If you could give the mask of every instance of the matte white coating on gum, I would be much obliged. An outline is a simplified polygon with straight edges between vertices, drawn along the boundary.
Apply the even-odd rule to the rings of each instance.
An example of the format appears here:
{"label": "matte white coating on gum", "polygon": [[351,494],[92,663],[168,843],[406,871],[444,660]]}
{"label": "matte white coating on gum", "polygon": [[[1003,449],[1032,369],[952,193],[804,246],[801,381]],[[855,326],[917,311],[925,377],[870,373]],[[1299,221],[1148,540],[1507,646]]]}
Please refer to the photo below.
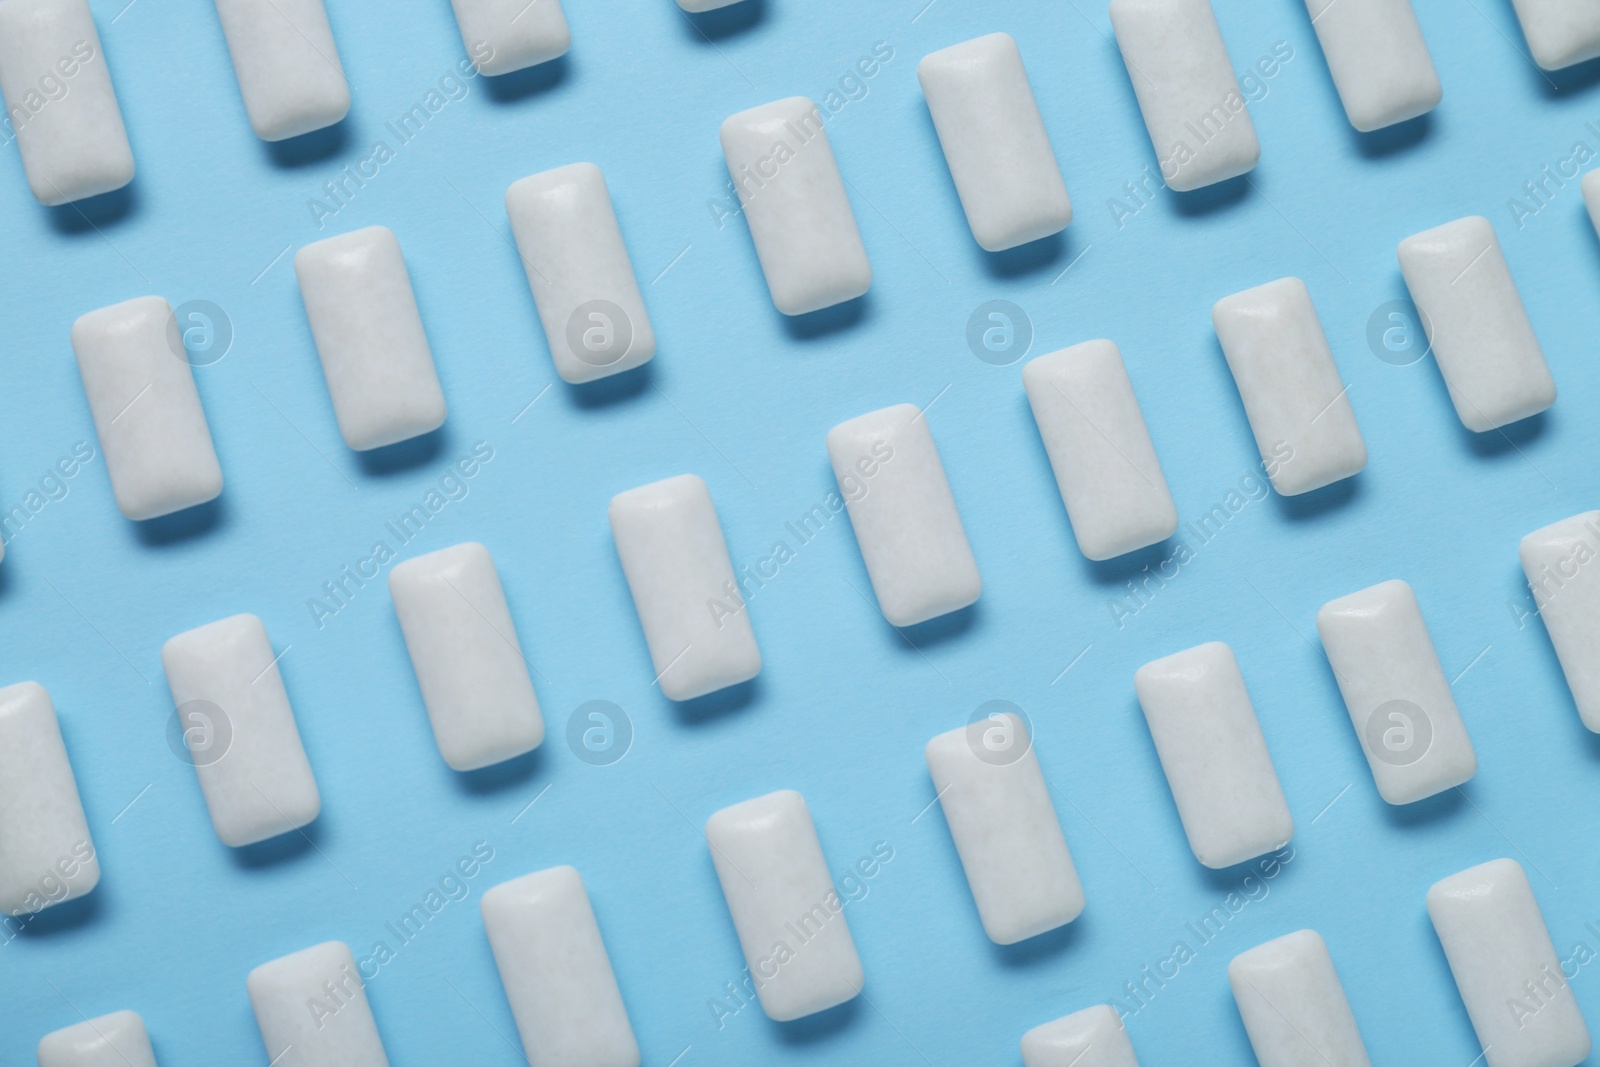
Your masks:
{"label": "matte white coating on gum", "polygon": [[559,58],[569,50],[571,43],[570,30],[559,0],[451,0],[464,45],[479,73],[493,76],[521,70]]}
{"label": "matte white coating on gum", "polygon": [[988,252],[1002,251],[1057,233],[1068,225],[1072,216],[1071,202],[1014,38],[995,32],[926,55],[918,65],[918,76],[950,171],[974,238]]}
{"label": "matte white coating on gum", "polygon": [[819,1012],[854,998],[862,989],[865,976],[809,812],[800,793],[784,790],[736,804],[714,813],[706,823],[705,832],[721,887],[763,1010],[775,1021],[789,1021]]}
{"label": "matte white coating on gum", "polygon": [[99,882],[100,868],[50,694],[35,682],[23,682],[0,688],[0,914],[25,916],[89,893]]}
{"label": "matte white coating on gum", "polygon": [[722,122],[720,138],[729,173],[736,190],[775,306],[785,315],[798,315],[820,310],[863,295],[871,285],[872,271],[819,110],[808,97],[789,97],[738,113]]}
{"label": "matte white coating on gum", "polygon": [[1498,859],[1454,874],[1435,883],[1427,892],[1427,909],[1485,1056],[1486,1067],[1575,1067],[1590,1054],[1591,1038],[1525,872],[1513,859]]}
{"label": "matte white coating on gum", "polygon": [[1357,131],[1368,132],[1420,116],[1432,110],[1442,98],[1442,87],[1410,0],[1304,0],[1348,120]]}
{"label": "matte white coating on gum", "polygon": [[641,1056],[583,880],[575,868],[564,866],[542,870],[495,886],[482,896],[481,913],[501,979],[528,1061],[538,1067],[639,1067]]}
{"label": "matte white coating on gum", "polygon": [[1600,511],[1590,511],[1550,524],[1525,536],[1520,543],[1519,557],[1536,606],[1551,641],[1581,719],[1589,730],[1600,733]]}
{"label": "matte white coating on gum", "polygon": [[1214,641],[1147,663],[1136,672],[1135,688],[1195,858],[1208,867],[1219,870],[1281,847],[1293,836],[1294,824],[1237,662],[1229,646]]}
{"label": "matte white coating on gum", "polygon": [[[55,206],[120,189],[133,180],[135,164],[100,38],[87,0],[8,0],[0,5],[0,87],[31,192],[42,205]],[[66,91],[47,96],[46,91],[54,84],[66,85]]]}
{"label": "matte white coating on gum", "polygon": [[584,383],[626,371],[647,362],[655,354],[655,338],[602,173],[591,163],[577,163],[536,174],[513,183],[506,193],[507,212],[558,374],[569,383]]}
{"label": "matte white coating on gum", "polygon": [[[1086,900],[1025,723],[1009,712],[1000,723],[985,720],[938,735],[924,749],[933,783],[987,936],[998,944],[1009,945],[1070,923],[1082,912]],[[1002,743],[986,747],[986,738],[994,731]]]}
{"label": "matte white coating on gum", "polygon": [[1600,7],[1589,0],[1513,0],[1513,5],[1520,21],[1529,49],[1538,65],[1547,70],[1562,69],[1600,56]]}
{"label": "matte white coating on gum", "polygon": [[1410,585],[1393,579],[1329,602],[1319,610],[1315,624],[1380,795],[1390,804],[1409,804],[1467,782],[1477,770],[1476,755]]}
{"label": "matte white coating on gum", "polygon": [[940,458],[922,411],[912,404],[901,404],[873,411],[835,426],[826,434],[827,449],[880,610],[893,626],[905,628],[972,605],[981,594],[982,582]]}
{"label": "matte white coating on gum", "polygon": [[1401,269],[1460,421],[1471,431],[1483,432],[1525,419],[1552,406],[1558,391],[1490,221],[1472,215],[1414,235],[1400,242],[1397,253]]}
{"label": "matte white coating on gum", "polygon": [[231,848],[248,845],[294,830],[313,821],[320,812],[320,795],[302,744],[266,629],[258,617],[242,613],[169,638],[162,649],[162,663],[189,752],[218,837]]}
{"label": "matte white coating on gum", "polygon": [[158,1067],[145,1025],[137,1013],[125,1010],[86,1020],[48,1034],[40,1041],[37,1052],[38,1067]]}
{"label": "matte white coating on gum", "polygon": [[[1367,464],[1367,450],[1309,292],[1298,278],[1285,278],[1223,298],[1212,309],[1213,324],[1246,411],[1263,464],[1275,489],[1282,495],[1300,495],[1359,473]],[[1289,460],[1279,462],[1286,447]]]}
{"label": "matte white coating on gum", "polygon": [[353,954],[343,942],[326,942],[259,965],[247,975],[247,990],[271,1067],[388,1067],[388,1062]]}
{"label": "matte white coating on gum", "polygon": [[327,127],[341,121],[349,111],[351,98],[323,0],[214,0],[251,126],[259,138],[272,143]]}
{"label": "matte white coating on gum", "polygon": [[1228,979],[1259,1067],[1372,1067],[1358,1027],[1324,939],[1313,930],[1301,930],[1261,944],[1236,956],[1228,966]]}
{"label": "matte white coating on gum", "polygon": [[1020,1041],[1024,1067],[1141,1067],[1117,1010],[1105,1005],[1098,1005],[1057,1019],[1029,1030]]}
{"label": "matte white coating on gum", "polygon": [[394,234],[385,227],[375,226],[312,243],[297,251],[294,264],[303,300],[342,436],[351,449],[364,451],[396,443],[437,429],[446,419],[446,406],[402,252]]}
{"label": "matte white coating on gum", "polygon": [[532,750],[544,739],[544,725],[530,675],[495,565],[487,549],[479,543],[463,543],[402,562],[391,571],[388,584],[439,751],[451,768],[466,772],[502,762]]}
{"label": "matte white coating on gum", "polygon": [[147,520],[212,501],[223,489],[222,473],[172,308],[164,298],[145,296],[90,312],[76,319],[71,331],[71,341],[119,510],[130,520]]}
{"label": "matte white coating on gum", "polygon": [[1175,191],[1190,191],[1248,173],[1259,162],[1260,145],[1209,0],[1111,0],[1108,14],[1166,184]]}
{"label": "matte white coating on gum", "polygon": [[737,584],[718,516],[707,485],[696,475],[681,475],[617,494],[610,503],[609,516],[618,555],[625,573],[661,689],[671,700],[690,700],[754,678],[761,670],[761,658],[741,590]]}

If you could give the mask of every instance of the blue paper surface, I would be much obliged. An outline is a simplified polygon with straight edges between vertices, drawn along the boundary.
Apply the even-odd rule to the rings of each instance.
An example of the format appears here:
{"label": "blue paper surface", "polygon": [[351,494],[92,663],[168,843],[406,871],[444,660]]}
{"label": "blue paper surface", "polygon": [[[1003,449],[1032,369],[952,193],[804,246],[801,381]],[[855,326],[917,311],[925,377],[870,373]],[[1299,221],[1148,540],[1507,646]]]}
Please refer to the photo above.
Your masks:
{"label": "blue paper surface", "polygon": [[[1525,865],[1585,1013],[1600,1020],[1600,881],[1594,858],[1600,743],[1581,726],[1515,558],[1522,534],[1595,505],[1600,245],[1582,207],[1572,160],[1600,154],[1600,69],[1545,76],[1529,60],[1508,0],[1416,0],[1446,94],[1434,116],[1389,135],[1357,136],[1346,123],[1307,16],[1298,0],[1216,0],[1235,69],[1277,55],[1274,73],[1245,83],[1264,153],[1249,181],[1181,199],[1166,191],[1098,0],[753,0],[692,21],[669,0],[568,0],[573,51],[553,66],[496,80],[459,77],[464,48],[444,0],[333,1],[331,17],[356,102],[337,133],[270,148],[250,133],[212,5],[200,0],[93,0],[140,171],[128,193],[78,209],[37,206],[12,143],[0,150],[0,290],[6,294],[0,508],[48,500],[7,536],[0,576],[0,681],[38,680],[53,694],[105,874],[99,888],[0,943],[0,1064],[27,1065],[43,1033],[115,1009],[142,1013],[164,1067],[267,1063],[243,986],[252,966],[327,939],[392,950],[367,992],[396,1067],[520,1063],[519,1045],[476,909],[489,885],[550,865],[572,863],[584,874],[647,1064],[1013,1064],[1026,1029],[1093,1003],[1117,1003],[1145,1064],[1250,1062],[1224,971],[1236,952],[1305,926],[1326,937],[1375,1063],[1468,1065],[1479,1051],[1422,904],[1436,878],[1501,855]],[[1100,565],[1078,555],[1013,363],[995,366],[968,347],[969,317],[991,299],[1024,309],[1034,356],[1099,336],[1120,344],[1184,522],[1234,498],[1227,523],[1133,601],[1125,584],[1162,569],[1175,545]],[[134,525],[117,514],[100,457],[64,483],[41,481],[81,441],[99,450],[67,337],[77,314],[146,293],[220,306],[234,331],[228,354],[195,372],[227,481],[219,504],[173,520]],[[331,602],[323,590],[385,541],[405,555],[479,539],[496,558],[549,727],[540,753],[497,771],[456,775],[438,758],[382,576]],[[868,986],[857,1003],[783,1026],[727,996],[745,969],[699,827],[714,809],[781,787],[805,794],[835,873],[886,847],[894,856],[845,895]],[[172,752],[160,644],[180,631],[244,610],[266,621],[325,804],[309,836],[233,853],[213,836],[193,771]],[[748,604],[766,662],[760,680],[731,696],[677,707],[660,695],[605,520],[613,493],[684,471],[710,483],[736,564],[795,550]],[[1002,950],[984,937],[922,761],[922,745],[993,699],[1025,708],[1089,902],[1066,932]],[[902,635],[881,619],[845,516],[802,544],[786,527],[835,490],[822,439],[836,422],[899,401],[925,405],[987,586],[975,610]],[[1190,854],[1131,686],[1143,662],[1210,639],[1235,647],[1298,826],[1291,859],[1270,879],[1202,870]],[[379,458],[352,454],[340,441],[292,273],[294,248],[371,223],[391,226],[404,248],[451,411],[443,432]],[[1464,431],[1434,367],[1368,344],[1406,304],[1393,249],[1402,237],[1469,213],[1493,220],[1562,394],[1550,413],[1500,434]],[[772,308],[717,147],[723,117],[778,97],[834,92],[828,128],[877,276],[868,298],[842,313],[788,322]],[[1393,576],[1412,582],[1481,759],[1462,791],[1401,810],[1379,800],[1314,631],[1323,602]],[[555,378],[501,203],[514,179],[581,159],[604,169],[661,347],[648,369],[583,390]],[[914,74],[922,54],[995,29],[1016,36],[1077,210],[1065,237],[994,257],[970,238]],[[1208,316],[1216,298],[1291,273],[1309,284],[1372,457],[1363,475],[1309,499],[1271,496]],[[609,767],[583,761],[567,741],[570,718],[595,699],[624,709],[632,747]],[[407,942],[389,929],[482,842],[494,857]],[[408,544],[386,526],[436,490],[447,501]],[[437,90],[442,103],[407,141],[387,125]],[[493,452],[471,480],[450,473],[475,447]]]}

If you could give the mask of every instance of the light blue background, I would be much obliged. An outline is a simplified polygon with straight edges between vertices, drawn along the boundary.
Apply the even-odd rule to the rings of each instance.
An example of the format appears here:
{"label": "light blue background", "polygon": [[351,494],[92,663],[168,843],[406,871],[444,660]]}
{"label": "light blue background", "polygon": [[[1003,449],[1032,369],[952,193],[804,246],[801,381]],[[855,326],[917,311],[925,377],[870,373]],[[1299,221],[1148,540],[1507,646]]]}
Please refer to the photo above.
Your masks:
{"label": "light blue background", "polygon": [[[1128,1024],[1145,1064],[1250,1062],[1224,970],[1237,951],[1306,925],[1327,937],[1375,1063],[1466,1065],[1479,1051],[1422,905],[1434,879],[1502,854],[1525,863],[1558,948],[1600,947],[1594,815],[1600,796],[1600,742],[1582,729],[1541,625],[1529,620],[1515,546],[1526,531],[1596,505],[1600,249],[1572,182],[1519,231],[1506,200],[1580,141],[1600,150],[1600,71],[1545,77],[1528,61],[1508,0],[1417,0],[1446,98],[1420,131],[1364,139],[1348,128],[1299,0],[1216,0],[1236,70],[1288,41],[1295,53],[1252,107],[1264,152],[1250,185],[1186,200],[1166,192],[1118,226],[1107,201],[1155,163],[1100,0],[754,0],[694,26],[670,0],[569,0],[574,49],[553,71],[473,82],[320,232],[306,203],[457,64],[464,51],[445,0],[333,1],[332,19],[356,104],[342,134],[275,151],[251,135],[211,4],[194,0],[93,0],[140,170],[130,194],[85,210],[41,208],[30,198],[13,145],[0,152],[6,338],[0,411],[0,501],[7,509],[93,429],[67,339],[77,314],[141,294],[216,301],[238,331],[231,354],[196,375],[228,483],[218,507],[141,527],[119,517],[98,459],[13,539],[0,570],[3,681],[37,679],[53,693],[105,873],[100,888],[0,947],[0,1064],[28,1065],[44,1032],[118,1008],[143,1014],[164,1067],[266,1063],[243,984],[251,966],[329,938],[362,955],[479,840],[496,858],[368,987],[380,1030],[396,1066],[518,1063],[515,1034],[476,910],[489,885],[551,864],[574,863],[585,876],[647,1064],[1012,1064],[1026,1028],[1113,997],[1242,882],[1242,872],[1206,873],[1190,855],[1130,684],[1142,662],[1211,639],[1236,648],[1298,825],[1293,862]],[[1289,273],[1305,278],[1317,303],[1373,458],[1349,486],[1305,501],[1254,500],[1120,631],[1106,603],[1152,554],[1097,567],[1078,555],[1020,387],[1019,368],[979,362],[963,338],[973,308],[1005,297],[1032,316],[1035,355],[1102,335],[1120,343],[1182,516],[1194,520],[1254,471],[1256,452],[1208,319],[1216,298]],[[960,619],[902,637],[878,616],[847,520],[837,519],[750,602],[767,667],[748,691],[682,708],[660,696],[604,518],[614,492],[689,470],[709,481],[736,561],[754,561],[833,486],[822,442],[830,425],[885,404],[936,401],[928,414],[987,585],[982,602]],[[438,759],[385,587],[375,581],[319,630],[306,604],[481,439],[495,456],[405,554],[481,539],[496,556],[550,728],[543,751],[500,771],[459,776]],[[863,1001],[802,1024],[774,1025],[752,1007],[717,1026],[707,1002],[744,968],[698,826],[716,808],[785,786],[805,793],[836,872],[886,841],[895,854],[846,912],[869,978]],[[323,795],[324,813],[304,840],[231,853],[213,836],[193,773],[169,751],[160,643],[183,630],[243,610],[266,620]],[[718,226],[710,204],[728,195],[716,127],[730,112],[794,93],[820,98],[881,40],[895,56],[828,125],[877,276],[864,308],[797,326],[772,309],[742,220]],[[1399,368],[1373,357],[1364,336],[1373,309],[1404,294],[1393,248],[1406,235],[1472,212],[1493,219],[1562,393],[1551,413],[1504,436],[1462,430],[1431,360]],[[985,940],[937,806],[920,750],[991,698],[1025,707],[1089,901],[1069,931],[1003,950]],[[438,438],[377,461],[348,452],[336,432],[286,249],[375,222],[393,227],[405,251],[451,410]],[[1380,802],[1315,637],[1314,612],[1324,601],[1394,576],[1413,583],[1482,762],[1464,793],[1400,810]],[[604,168],[661,346],[655,363],[619,382],[579,391],[555,379],[501,204],[513,179],[581,159]],[[987,256],[970,239],[914,75],[925,52],[1002,28],[1017,37],[1078,212],[1065,239],[1013,256]],[[564,743],[567,716],[589,699],[615,700],[633,719],[635,747],[614,767],[585,766]],[[1582,968],[1574,982],[1580,1005],[1600,1022],[1600,980]]]}

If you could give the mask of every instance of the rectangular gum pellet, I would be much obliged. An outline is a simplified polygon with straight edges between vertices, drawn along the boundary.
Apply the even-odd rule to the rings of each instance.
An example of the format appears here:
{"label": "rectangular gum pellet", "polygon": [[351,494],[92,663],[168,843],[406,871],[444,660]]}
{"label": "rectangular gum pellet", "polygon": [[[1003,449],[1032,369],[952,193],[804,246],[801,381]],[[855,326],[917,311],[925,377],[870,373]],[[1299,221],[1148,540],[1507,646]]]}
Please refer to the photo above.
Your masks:
{"label": "rectangular gum pellet", "polygon": [[463,42],[479,73],[493,76],[521,70],[558,58],[567,52],[571,43],[570,30],[559,0],[451,0]]}
{"label": "rectangular gum pellet", "polygon": [[793,96],[738,113],[722,122],[720,138],[729,174],[735,187],[775,306],[785,315],[801,315],[863,296],[871,285],[872,271],[820,113],[810,99]]}
{"label": "rectangular gum pellet", "polygon": [[348,113],[351,98],[323,0],[214,0],[251,126],[259,138],[272,143],[337,124]]}
{"label": "rectangular gum pellet", "polygon": [[440,753],[453,769],[467,772],[522,755],[540,745],[545,732],[540,709],[495,565],[487,549],[479,543],[464,543],[405,561],[391,570],[388,585]]}
{"label": "rectangular gum pellet", "polygon": [[706,823],[705,832],[723,893],[763,1010],[773,1020],[784,1022],[808,1016],[853,999],[863,989],[864,973],[808,809],[800,793],[784,790],[736,804],[714,813]]}
{"label": "rectangular gum pellet", "polygon": [[1206,867],[1220,870],[1281,847],[1293,837],[1294,824],[1235,656],[1227,645],[1213,641],[1146,664],[1135,673],[1135,688],[1188,839],[1196,858]]}
{"label": "rectangular gum pellet", "polygon": [[1585,175],[1581,183],[1581,189],[1587,208],[1590,219],[1597,232],[1600,233],[1600,169],[1591,171]]}
{"label": "rectangular gum pellet", "polygon": [[296,253],[294,264],[308,317],[342,436],[350,448],[363,451],[390,445],[437,429],[446,419],[446,406],[400,245],[391,230],[376,226],[309,244]]}
{"label": "rectangular gum pellet", "polygon": [[1574,1067],[1587,1058],[1591,1047],[1590,1034],[1567,979],[1525,872],[1514,860],[1499,859],[1454,874],[1435,883],[1427,893],[1427,909],[1489,1067]]}
{"label": "rectangular gum pellet", "polygon": [[1125,63],[1166,185],[1177,192],[1190,191],[1248,173],[1259,161],[1260,145],[1209,0],[1111,0],[1109,12],[1117,43]]}
{"label": "rectangular gum pellet", "polygon": [[1020,1041],[1024,1067],[1141,1067],[1117,1010],[1105,1005],[1098,1005],[1057,1019],[1029,1030]]}
{"label": "rectangular gum pellet", "polygon": [[1212,309],[1213,324],[1245,408],[1263,464],[1276,491],[1285,496],[1307,493],[1358,473],[1367,464],[1367,450],[1309,292],[1298,278],[1285,278],[1223,298]]}
{"label": "rectangular gum pellet", "polygon": [[1164,540],[1176,531],[1179,518],[1117,345],[1107,340],[1093,340],[1035,359],[1022,368],[1023,384],[1081,552],[1091,560],[1106,560]]}
{"label": "rectangular gum pellet", "polygon": [[162,516],[216,499],[223,489],[222,473],[172,308],[163,297],[143,297],[90,312],[78,318],[71,329],[71,341],[119,509],[128,519],[143,520]]}
{"label": "rectangular gum pellet", "polygon": [[1441,100],[1442,88],[1410,0],[1306,0],[1306,5],[1348,120],[1357,131],[1368,132],[1411,119],[1432,110]]}
{"label": "rectangular gum pellet", "polygon": [[933,738],[924,749],[933,782],[987,936],[997,944],[1009,945],[1070,923],[1084,910],[1084,892],[1074,866],[1025,722],[1008,712],[999,719],[984,719]]}
{"label": "rectangular gum pellet", "polygon": [[1067,227],[1072,215],[1071,202],[1015,41],[1008,33],[992,33],[931,53],[919,62],[918,76],[948,165],[974,238],[988,252],[1002,251],[1054,234]]}
{"label": "rectangular gum pellet", "polygon": [[649,361],[655,353],[656,342],[603,175],[593,163],[578,163],[550,170],[514,182],[506,193],[506,208],[557,372],[568,383],[584,383],[625,371]]}
{"label": "rectangular gum pellet", "polygon": [[350,949],[343,942],[326,942],[262,964],[247,975],[247,990],[271,1067],[388,1067],[388,1061],[364,989],[363,982]]}
{"label": "rectangular gum pellet", "polygon": [[1341,1067],[1372,1067],[1356,1022],[1324,939],[1312,930],[1301,930],[1265,943],[1235,956],[1228,966],[1228,979],[1259,1067],[1308,1067],[1316,1063]]}
{"label": "rectangular gum pellet", "polygon": [[135,165],[101,41],[87,0],[8,0],[0,5],[0,85],[30,188],[41,204],[55,206],[122,188],[134,178]]}
{"label": "rectangular gum pellet", "polygon": [[99,882],[100,868],[51,698],[43,687],[32,681],[0,688],[0,912],[13,916],[29,915],[88,893]]}
{"label": "rectangular gum pellet", "polygon": [[1600,56],[1600,7],[1588,0],[1512,0],[1530,51],[1537,64],[1545,70],[1559,70]]}
{"label": "rectangular gum pellet", "polygon": [[320,797],[265,627],[258,617],[244,613],[169,638],[162,649],[162,663],[185,741],[218,837],[231,848],[252,844],[307,825],[320,813]]}
{"label": "rectangular gum pellet", "polygon": [[[940,458],[922,411],[912,404],[902,404],[880,409],[834,426],[826,436],[827,449],[880,610],[891,625],[905,628],[972,605],[981,596],[982,582]],[[866,487],[863,494],[847,491],[851,485]]]}
{"label": "rectangular gum pellet", "polygon": [[1460,420],[1471,431],[1484,432],[1527,418],[1550,407],[1556,399],[1556,386],[1490,221],[1474,215],[1408,237],[1398,245],[1399,264]]}
{"label": "rectangular gum pellet", "polygon": [[1403,581],[1391,580],[1329,602],[1319,610],[1315,624],[1381,797],[1390,804],[1409,804],[1465,783],[1478,768],[1474,749],[1439,661],[1413,590]]}
{"label": "rectangular gum pellet", "polygon": [[761,670],[761,658],[740,587],[736,583],[724,535],[707,485],[696,475],[680,475],[618,494],[610,501],[609,516],[617,551],[633,598],[661,689],[671,700],[687,701],[754,678]]}
{"label": "rectangular gum pellet", "polygon": [[39,1067],[157,1067],[147,1030],[140,1016],[133,1011],[119,1011],[75,1024],[46,1035],[39,1043],[37,1057]]}
{"label": "rectangular gum pellet", "polygon": [[539,871],[495,886],[483,895],[481,908],[485,929],[529,1063],[594,1067],[639,1067],[641,1056],[584,882],[575,868],[564,866]]}
{"label": "rectangular gum pellet", "polygon": [[1600,733],[1600,562],[1600,511],[1589,511],[1551,524],[1525,536],[1520,543],[1519,558],[1540,616],[1554,648],[1581,719],[1589,730]]}

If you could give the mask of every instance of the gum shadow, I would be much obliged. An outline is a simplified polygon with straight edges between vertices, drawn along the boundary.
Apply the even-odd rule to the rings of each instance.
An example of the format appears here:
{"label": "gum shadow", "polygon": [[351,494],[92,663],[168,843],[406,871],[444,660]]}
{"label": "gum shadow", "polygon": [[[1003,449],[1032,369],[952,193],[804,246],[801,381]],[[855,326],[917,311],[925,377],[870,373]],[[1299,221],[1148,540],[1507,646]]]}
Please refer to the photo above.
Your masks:
{"label": "gum shadow", "polygon": [[225,496],[219,496],[211,501],[158,518],[133,522],[138,540],[147,547],[162,547],[198,538],[224,526],[227,518]]}
{"label": "gum shadow", "polygon": [[1433,129],[1434,113],[1428,112],[1420,116],[1383,128],[1363,133],[1352,129],[1358,151],[1365,160],[1377,160],[1409,150],[1426,141]]}
{"label": "gum shadow", "polygon": [[504,74],[484,77],[487,95],[498,104],[512,104],[552,90],[562,84],[569,76],[571,68],[570,52],[547,62]]}
{"label": "gum shadow", "polygon": [[1172,192],[1172,201],[1178,214],[1186,217],[1195,218],[1222,212],[1240,203],[1251,189],[1248,173],[1188,192]]}
{"label": "gum shadow", "polygon": [[1538,88],[1545,97],[1557,99],[1583,91],[1600,83],[1600,59],[1595,59],[1555,71],[1545,71],[1534,65],[1539,74],[1544,76],[1538,80]]}
{"label": "gum shadow", "polygon": [[1269,879],[1261,872],[1261,864],[1272,859],[1281,849],[1294,847],[1294,839],[1277,849],[1272,849],[1228,867],[1217,869],[1206,867],[1195,861],[1201,872],[1201,879],[1210,891],[1224,896],[1235,893],[1249,896],[1245,882],[1248,877],[1262,882],[1269,881],[1275,882],[1284,877],[1284,872],[1297,865],[1293,863],[1278,861],[1278,871]]}
{"label": "gum shadow", "polygon": [[924,622],[905,627],[896,628],[903,637],[919,650],[959,638],[977,626],[981,619],[981,600],[968,606]]}
{"label": "gum shadow", "polygon": [[750,680],[688,701],[670,701],[674,712],[681,723],[688,725],[700,724],[727,717],[744,710],[756,702],[761,695],[762,677],[758,676]]}
{"label": "gum shadow", "polygon": [[1362,476],[1360,472],[1315,490],[1291,496],[1285,496],[1275,490],[1271,493],[1279,515],[1292,522],[1302,522],[1314,520],[1346,505],[1360,496]]}
{"label": "gum shadow", "polygon": [[586,383],[566,386],[564,392],[572,406],[585,410],[595,410],[630,401],[654,386],[656,373],[654,356],[650,361],[620,373]]}
{"label": "gum shadow", "polygon": [[1009,280],[1039,271],[1052,269],[1066,257],[1071,242],[1066,231],[1059,232],[1001,252],[987,252],[980,249],[984,269],[990,277],[999,280]]}
{"label": "gum shadow", "polygon": [[1073,538],[1072,549],[1081,561],[1085,572],[1099,586],[1124,586],[1136,577],[1153,568],[1162,584],[1172,579],[1160,574],[1160,565],[1175,553],[1174,542],[1177,538],[1176,532],[1172,536],[1154,544],[1107,560],[1095,561],[1083,556]]}
{"label": "gum shadow", "polygon": [[1405,805],[1393,805],[1379,798],[1379,804],[1384,809],[1383,818],[1389,825],[1401,830],[1438,823],[1450,818],[1466,808],[1466,799],[1460,787],[1448,789],[1433,796]]}
{"label": "gum shadow", "polygon": [[827,336],[853,327],[867,319],[870,311],[870,293],[830,307],[797,316],[782,315],[784,329],[793,340],[808,341]]}
{"label": "gum shadow", "polygon": [[298,136],[275,142],[263,142],[268,158],[274,166],[286,169],[308,166],[324,161],[340,153],[350,141],[349,129],[351,122],[348,117],[332,125]]}
{"label": "gum shadow", "polygon": [[28,921],[17,928],[17,937],[48,937],[83,928],[94,921],[103,911],[105,894],[102,885],[97,887],[81,897],[47,908],[28,917]]}
{"label": "gum shadow", "polygon": [[1071,945],[1081,937],[1087,917],[1081,914],[1078,918],[1060,927],[1010,945],[1001,945],[989,942],[991,954],[1006,969],[1023,969],[1046,963],[1069,951]]}
{"label": "gum shadow", "polygon": [[437,429],[413,438],[380,448],[355,453],[363,474],[370,477],[383,477],[406,472],[433,461],[443,450],[449,439],[449,428],[447,424]]}
{"label": "gum shadow", "polygon": [[[1464,427],[1457,416],[1455,423],[1474,456],[1486,459],[1502,456],[1508,453],[1521,454],[1523,449],[1531,446],[1544,436],[1553,417],[1551,410],[1547,410],[1495,430],[1477,432]],[[1443,380],[1440,375],[1439,380],[1443,388]],[[1453,405],[1451,411],[1454,417]]]}
{"label": "gum shadow", "polygon": [[763,1014],[769,1027],[783,1044],[793,1046],[806,1045],[830,1039],[848,1028],[861,1013],[861,997],[857,996],[844,1003],[818,1013],[788,1022],[776,1022]]}
{"label": "gum shadow", "polygon": [[541,745],[531,751],[497,764],[471,771],[459,772],[444,765],[444,773],[448,774],[459,791],[472,796],[490,796],[528,783],[537,773],[542,764],[545,745]]}
{"label": "gum shadow", "polygon": [[317,820],[296,830],[291,830],[266,840],[237,848],[230,848],[226,846],[230,859],[236,866],[246,870],[258,870],[290,862],[313,852],[315,843],[321,835],[321,816]]}
{"label": "gum shadow", "polygon": [[98,231],[121,222],[135,213],[140,205],[136,179],[133,183],[111,192],[46,209],[51,226],[57,233],[69,236]]}
{"label": "gum shadow", "polygon": [[689,29],[687,36],[693,41],[708,44],[751,30],[763,21],[767,12],[766,0],[739,0],[731,5],[697,14],[683,12]]}

